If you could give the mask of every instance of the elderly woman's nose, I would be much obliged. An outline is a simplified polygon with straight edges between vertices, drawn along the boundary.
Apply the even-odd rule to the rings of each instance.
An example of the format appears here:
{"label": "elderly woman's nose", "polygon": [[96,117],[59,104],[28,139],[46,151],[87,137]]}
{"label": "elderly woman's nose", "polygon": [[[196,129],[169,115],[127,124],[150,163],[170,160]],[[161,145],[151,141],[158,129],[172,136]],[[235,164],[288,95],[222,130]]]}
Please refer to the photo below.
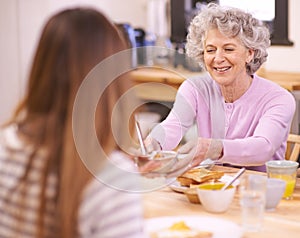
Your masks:
{"label": "elderly woman's nose", "polygon": [[224,52],[221,50],[216,50],[215,55],[215,60],[218,60],[216,61],[220,60],[220,61],[224,60]]}

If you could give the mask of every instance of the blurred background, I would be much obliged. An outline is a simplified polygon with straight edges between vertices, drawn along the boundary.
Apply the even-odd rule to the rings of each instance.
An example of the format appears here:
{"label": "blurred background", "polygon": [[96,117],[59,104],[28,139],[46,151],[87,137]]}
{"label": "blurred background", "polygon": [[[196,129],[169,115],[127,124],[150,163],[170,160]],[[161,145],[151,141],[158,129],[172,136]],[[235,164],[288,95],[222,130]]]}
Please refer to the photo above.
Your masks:
{"label": "blurred background", "polygon": [[[0,0],[0,93],[1,97],[0,104],[0,124],[8,118],[12,109],[21,97],[23,92],[32,58],[40,32],[46,20],[49,16],[58,11],[71,6],[92,6],[102,11],[129,34],[134,34],[132,44],[136,46],[149,45],[157,45],[169,47],[181,53],[184,46],[184,39],[189,21],[197,11],[201,10],[201,6],[210,1],[189,0],[84,0]],[[246,7],[251,11],[257,12],[257,17],[261,18],[269,25],[273,35],[273,44],[269,50],[269,58],[263,68],[269,71],[278,71],[296,73],[300,73],[299,57],[300,53],[300,32],[297,25],[300,21],[300,16],[298,12],[300,8],[300,0],[266,0],[262,1],[244,0],[235,1],[221,0],[219,4],[239,4],[238,6]],[[137,58],[137,63],[152,64],[143,58]],[[191,70],[196,70],[191,63],[187,68]],[[285,8],[281,6],[276,8],[277,3],[284,4]],[[175,64],[181,64],[180,57]],[[164,55],[160,55],[160,60],[164,60]]]}

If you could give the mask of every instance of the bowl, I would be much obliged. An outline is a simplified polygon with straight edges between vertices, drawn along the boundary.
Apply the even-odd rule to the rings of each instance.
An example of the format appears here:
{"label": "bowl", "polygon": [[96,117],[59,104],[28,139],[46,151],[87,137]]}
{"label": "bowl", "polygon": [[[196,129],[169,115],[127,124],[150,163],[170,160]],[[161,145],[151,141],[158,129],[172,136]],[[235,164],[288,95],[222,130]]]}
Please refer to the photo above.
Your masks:
{"label": "bowl", "polygon": [[[154,162],[158,162],[153,170],[149,171],[149,173],[157,173],[162,174],[170,172],[175,164],[176,164],[178,160],[177,156],[177,152],[173,151],[154,151],[146,155],[137,155],[135,158],[135,162],[138,167],[140,167],[144,166],[148,163]],[[158,163],[158,168],[157,166]]]}
{"label": "bowl", "polygon": [[230,185],[227,189],[223,190],[220,189],[224,186],[224,183],[210,183],[208,184],[203,184],[198,186],[197,189],[197,193],[200,201],[206,211],[214,213],[222,213],[228,210],[230,205],[232,202],[235,194],[236,188],[237,187]]}
{"label": "bowl", "polygon": [[197,193],[197,189],[195,188],[188,188],[184,190],[184,194],[185,194],[187,198],[190,203],[199,204],[200,204],[200,201]]}
{"label": "bowl", "polygon": [[280,201],[283,196],[286,187],[286,183],[284,180],[273,178],[269,178],[267,179],[266,192],[266,200],[265,207],[267,211],[271,211],[275,210],[278,205]]}

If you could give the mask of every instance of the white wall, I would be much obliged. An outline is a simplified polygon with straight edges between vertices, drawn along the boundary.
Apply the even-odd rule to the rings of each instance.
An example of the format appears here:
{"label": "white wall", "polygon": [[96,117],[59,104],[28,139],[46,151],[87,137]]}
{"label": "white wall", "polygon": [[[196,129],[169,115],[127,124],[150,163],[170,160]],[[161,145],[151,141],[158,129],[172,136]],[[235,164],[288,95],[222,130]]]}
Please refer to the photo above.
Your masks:
{"label": "white wall", "polygon": [[100,10],[117,22],[127,22],[136,27],[146,28],[146,18],[147,0],[57,0],[0,0],[0,91],[0,124],[10,117],[12,110],[22,96],[25,89],[26,81],[31,62],[40,33],[43,26],[48,17],[54,13],[64,8],[81,5],[86,6],[92,6]]}
{"label": "white wall", "polygon": [[[146,28],[147,24],[147,0],[0,0],[0,98],[0,124],[9,117],[12,109],[20,98],[25,88],[26,80],[31,61],[39,35],[44,23],[48,17],[57,11],[70,6],[81,5],[93,6],[100,10],[117,22],[127,22],[136,27]],[[266,70],[296,72],[300,72],[300,65],[299,61],[300,49],[300,32],[297,25],[300,21],[300,15],[297,11],[300,7],[300,0],[289,0],[289,39],[295,43],[292,47],[282,46],[272,46],[269,50],[269,58],[265,65]]]}
{"label": "white wall", "polygon": [[20,54],[18,41],[19,35],[17,24],[18,19],[16,18],[17,14],[17,6],[16,1],[11,1],[7,0],[11,3],[6,5],[4,0],[0,0],[0,122],[2,122],[4,118],[8,118],[8,114],[11,110],[11,106],[16,103],[19,99],[20,91],[20,85],[19,87],[20,79]]}
{"label": "white wall", "polygon": [[266,70],[278,71],[300,72],[300,62],[299,58],[300,54],[300,33],[299,28],[300,16],[299,12],[300,6],[300,0],[289,0],[289,39],[295,44],[291,47],[287,46],[271,46],[269,50],[269,55],[268,60],[265,65]]}

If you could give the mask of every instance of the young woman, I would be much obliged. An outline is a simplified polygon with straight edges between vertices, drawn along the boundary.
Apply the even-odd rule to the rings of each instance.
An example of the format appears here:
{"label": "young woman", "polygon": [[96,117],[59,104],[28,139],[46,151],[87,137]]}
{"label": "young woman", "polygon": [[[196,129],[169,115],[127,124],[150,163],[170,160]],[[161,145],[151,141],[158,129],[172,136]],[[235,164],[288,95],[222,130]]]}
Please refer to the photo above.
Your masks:
{"label": "young woman", "polygon": [[[119,180],[124,180],[117,170],[104,170],[107,159],[104,155],[99,156],[99,173],[92,175],[77,152],[73,136],[72,123],[73,108],[77,93],[86,76],[93,67],[106,58],[125,49],[127,44],[113,23],[101,13],[95,10],[86,8],[76,8],[62,11],[52,16],[46,24],[41,35],[33,62],[24,99],[17,108],[10,122],[0,129],[0,237],[53,237],[57,238],[92,237],[134,237],[138,238],[143,237],[142,225],[143,215],[140,196],[110,186],[110,181]],[[95,110],[95,130],[99,144],[109,159],[118,161],[128,167],[132,165],[130,159],[122,152],[113,135],[111,117],[114,107],[118,100],[131,86],[130,80],[125,77],[120,77],[108,86]],[[120,116],[122,127],[128,131],[134,128],[131,124],[126,125]],[[94,143],[86,136],[85,142],[91,149]],[[122,107],[119,116],[126,112],[126,108]],[[105,178],[106,184],[94,177]],[[102,75],[98,74],[100,86]],[[82,125],[83,129],[87,122],[83,121]],[[128,186],[133,181],[126,181]]]}

